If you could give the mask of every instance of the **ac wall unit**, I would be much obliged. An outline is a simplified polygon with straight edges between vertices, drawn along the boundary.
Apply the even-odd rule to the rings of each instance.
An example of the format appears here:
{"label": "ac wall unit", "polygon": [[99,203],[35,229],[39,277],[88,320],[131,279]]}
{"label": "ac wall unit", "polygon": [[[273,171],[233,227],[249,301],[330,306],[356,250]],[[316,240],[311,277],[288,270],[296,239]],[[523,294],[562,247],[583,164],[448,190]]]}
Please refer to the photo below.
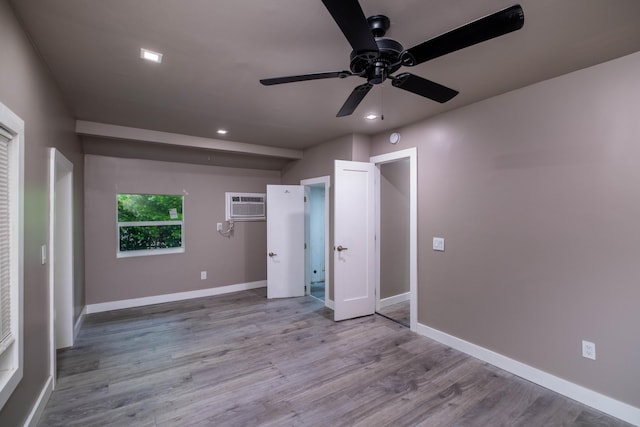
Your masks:
{"label": "ac wall unit", "polygon": [[226,192],[226,221],[255,221],[266,220],[266,193],[248,193]]}

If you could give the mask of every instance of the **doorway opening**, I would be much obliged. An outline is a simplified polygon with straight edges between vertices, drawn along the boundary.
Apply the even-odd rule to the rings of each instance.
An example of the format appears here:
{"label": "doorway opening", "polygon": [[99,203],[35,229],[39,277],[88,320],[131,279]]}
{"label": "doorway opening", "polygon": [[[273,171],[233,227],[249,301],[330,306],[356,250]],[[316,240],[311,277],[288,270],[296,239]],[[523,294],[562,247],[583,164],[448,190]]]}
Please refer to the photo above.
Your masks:
{"label": "doorway opening", "polygon": [[54,388],[56,376],[56,349],[73,347],[74,337],[74,330],[73,317],[74,313],[73,294],[74,273],[73,258],[73,164],[56,149],[51,147],[49,155],[50,178],[49,197],[49,287],[50,299],[49,303],[50,317],[50,369]]}
{"label": "doorway opening", "polygon": [[305,188],[305,284],[306,294],[323,301],[326,306],[330,306],[329,284],[330,280],[327,274],[329,255],[329,241],[328,237],[329,231],[329,190],[330,176],[307,179],[300,182]]}
{"label": "doorway opening", "polygon": [[376,250],[377,264],[376,287],[376,312],[413,330],[417,327],[417,303],[416,299],[417,281],[417,174],[416,148],[370,158],[379,170],[376,183]]}

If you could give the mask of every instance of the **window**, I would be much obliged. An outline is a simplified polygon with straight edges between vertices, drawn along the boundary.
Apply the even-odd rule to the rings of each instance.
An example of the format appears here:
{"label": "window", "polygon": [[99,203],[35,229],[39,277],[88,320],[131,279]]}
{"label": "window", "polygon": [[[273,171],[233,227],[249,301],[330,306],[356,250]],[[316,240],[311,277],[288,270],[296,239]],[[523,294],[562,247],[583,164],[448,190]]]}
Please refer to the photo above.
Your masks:
{"label": "window", "polygon": [[13,393],[23,374],[23,220],[24,180],[23,176],[24,166],[24,122],[0,102],[0,410]]}
{"label": "window", "polygon": [[183,195],[135,194],[117,194],[117,203],[118,247],[117,257],[125,257],[184,252],[183,229]]}

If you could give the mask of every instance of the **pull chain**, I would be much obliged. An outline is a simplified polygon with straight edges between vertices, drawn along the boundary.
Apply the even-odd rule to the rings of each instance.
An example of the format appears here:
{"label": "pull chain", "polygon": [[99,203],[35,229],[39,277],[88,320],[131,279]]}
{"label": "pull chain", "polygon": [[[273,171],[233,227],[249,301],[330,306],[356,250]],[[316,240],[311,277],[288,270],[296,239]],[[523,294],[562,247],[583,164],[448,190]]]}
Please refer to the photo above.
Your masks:
{"label": "pull chain", "polygon": [[384,109],[384,101],[383,97],[384,81],[386,80],[385,73],[386,69],[382,69],[382,83],[379,85],[381,86],[380,93],[380,115],[381,121],[384,120],[383,107]]}

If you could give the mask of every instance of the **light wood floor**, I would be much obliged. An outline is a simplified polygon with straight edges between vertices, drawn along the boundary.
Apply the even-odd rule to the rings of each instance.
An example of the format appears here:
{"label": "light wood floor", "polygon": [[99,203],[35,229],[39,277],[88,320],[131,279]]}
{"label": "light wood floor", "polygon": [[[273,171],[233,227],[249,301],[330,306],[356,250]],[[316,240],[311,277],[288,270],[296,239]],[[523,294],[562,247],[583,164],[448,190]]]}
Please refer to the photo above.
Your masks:
{"label": "light wood floor", "polygon": [[39,426],[463,426],[625,426],[621,422],[414,333],[404,327],[377,315],[335,323],[323,303],[311,297],[267,301],[263,289],[207,298],[97,314],[87,316],[74,348],[59,354],[59,379]]}
{"label": "light wood floor", "polygon": [[405,326],[410,328],[410,301],[405,301],[390,305],[381,309],[377,311],[380,314]]}

